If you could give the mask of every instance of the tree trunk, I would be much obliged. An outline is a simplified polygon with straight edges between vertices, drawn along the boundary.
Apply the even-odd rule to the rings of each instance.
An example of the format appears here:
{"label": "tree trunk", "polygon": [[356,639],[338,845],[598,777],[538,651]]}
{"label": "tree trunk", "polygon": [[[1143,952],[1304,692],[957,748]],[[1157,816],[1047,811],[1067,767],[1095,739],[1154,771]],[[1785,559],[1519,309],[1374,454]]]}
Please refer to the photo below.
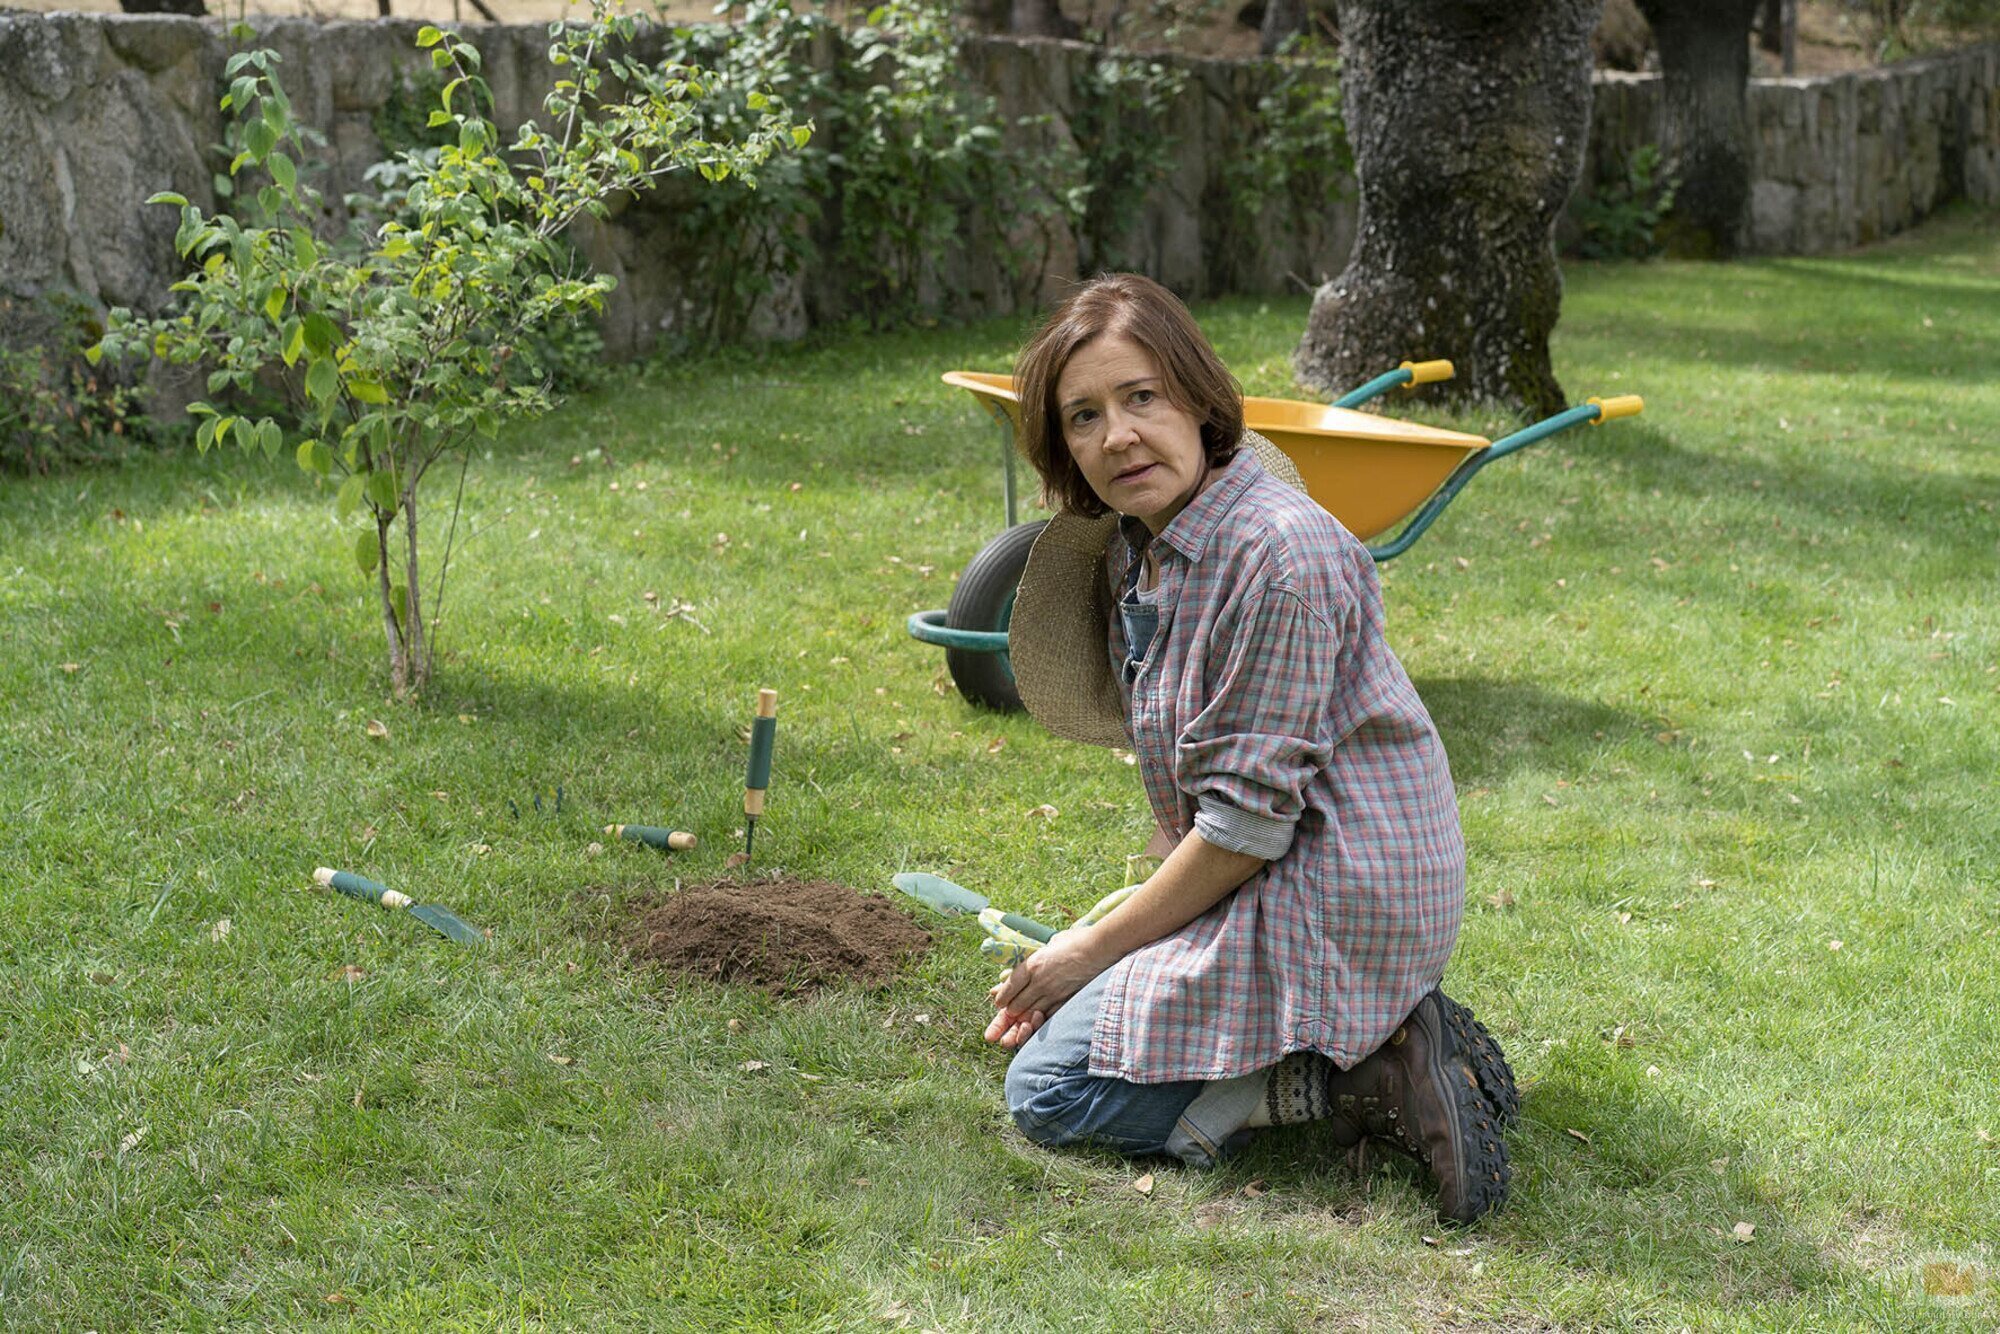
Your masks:
{"label": "tree trunk", "polygon": [[392,691],[399,699],[407,694],[410,686],[409,658],[405,641],[400,628],[397,603],[389,573],[390,567],[389,528],[394,516],[376,512],[378,594],[383,616],[389,653]]}
{"label": "tree trunk", "polygon": [[1757,32],[1759,48],[1773,55],[1781,54],[1783,49],[1783,28],[1785,20],[1785,0],[1761,0],[1758,7]]}
{"label": "tree trunk", "polygon": [[1267,56],[1276,53],[1285,41],[1303,31],[1306,23],[1306,0],[1268,0],[1260,24],[1259,52]]}
{"label": "tree trunk", "polygon": [[1082,29],[1078,23],[1068,18],[1062,13],[1058,0],[1012,0],[1010,11],[1009,30],[1013,35],[1066,38],[1073,39],[1080,37]]}
{"label": "tree trunk", "polygon": [[147,14],[174,14],[199,17],[207,15],[204,0],[120,0],[120,8],[124,13]]}
{"label": "tree trunk", "polygon": [[1413,5],[1384,0],[1339,0],[1344,101],[1359,183],[1360,209],[1357,243],[1344,273],[1318,290],[1295,363],[1300,379],[1321,390],[1346,390],[1406,359],[1451,358],[1459,374],[1448,387],[1455,397],[1544,415],[1561,409],[1565,400],[1550,366],[1548,338],[1560,312],[1561,282],[1552,229],[1581,172],[1591,104],[1591,36],[1599,0],[1439,0]]}
{"label": "tree trunk", "polygon": [[419,692],[428,684],[432,666],[421,596],[418,515],[415,477],[422,476],[417,472],[403,497],[407,545],[404,639],[409,662],[409,690]]}
{"label": "tree trunk", "polygon": [[1720,258],[1735,253],[1743,228],[1750,191],[1750,154],[1747,88],[1750,61],[1749,32],[1761,0],[1637,0],[1655,34],[1663,78],[1663,157],[1668,175],[1679,181],[1673,211],[1661,231],[1669,254],[1692,258]]}

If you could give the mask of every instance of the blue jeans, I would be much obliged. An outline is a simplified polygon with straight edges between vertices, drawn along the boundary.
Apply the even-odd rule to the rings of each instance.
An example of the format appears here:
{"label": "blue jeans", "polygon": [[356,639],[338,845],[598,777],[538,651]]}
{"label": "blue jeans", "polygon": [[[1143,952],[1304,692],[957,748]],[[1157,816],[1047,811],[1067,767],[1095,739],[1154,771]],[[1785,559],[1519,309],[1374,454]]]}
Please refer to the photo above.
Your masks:
{"label": "blue jeans", "polygon": [[1242,1125],[1263,1094],[1265,1072],[1214,1082],[1194,1080],[1144,1084],[1088,1073],[1091,1035],[1110,974],[1107,970],[1065,1003],[1020,1049],[1006,1072],[1005,1088],[1008,1110],[1023,1133],[1034,1142],[1054,1147],[1080,1143],[1099,1145],[1132,1156],[1166,1154],[1198,1166],[1209,1166],[1248,1135]]}

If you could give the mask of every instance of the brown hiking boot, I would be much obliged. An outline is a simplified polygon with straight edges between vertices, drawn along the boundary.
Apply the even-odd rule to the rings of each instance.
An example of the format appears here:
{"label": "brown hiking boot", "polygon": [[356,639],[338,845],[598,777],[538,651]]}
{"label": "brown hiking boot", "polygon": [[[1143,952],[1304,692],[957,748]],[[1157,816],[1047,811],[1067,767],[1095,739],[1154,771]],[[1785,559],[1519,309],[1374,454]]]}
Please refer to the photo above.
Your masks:
{"label": "brown hiking boot", "polygon": [[1506,1111],[1519,1109],[1512,1076],[1492,1039],[1463,1007],[1433,989],[1380,1048],[1348,1071],[1331,1070],[1328,1087],[1334,1117],[1415,1157],[1436,1179],[1440,1217],[1461,1223],[1472,1223],[1504,1202],[1511,1173],[1501,1131]]}

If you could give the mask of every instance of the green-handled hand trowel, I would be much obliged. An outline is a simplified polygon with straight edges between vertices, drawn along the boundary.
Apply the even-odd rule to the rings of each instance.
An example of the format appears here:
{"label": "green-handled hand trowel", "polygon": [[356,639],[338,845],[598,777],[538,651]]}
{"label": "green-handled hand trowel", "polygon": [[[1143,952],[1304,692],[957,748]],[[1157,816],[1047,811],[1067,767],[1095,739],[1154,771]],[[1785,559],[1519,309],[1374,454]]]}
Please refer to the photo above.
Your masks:
{"label": "green-handled hand trowel", "polygon": [[439,906],[415,903],[410,897],[372,880],[347,872],[322,867],[315,870],[314,879],[319,883],[351,897],[395,910],[401,909],[452,940],[466,944],[485,944],[485,934],[448,910]]}

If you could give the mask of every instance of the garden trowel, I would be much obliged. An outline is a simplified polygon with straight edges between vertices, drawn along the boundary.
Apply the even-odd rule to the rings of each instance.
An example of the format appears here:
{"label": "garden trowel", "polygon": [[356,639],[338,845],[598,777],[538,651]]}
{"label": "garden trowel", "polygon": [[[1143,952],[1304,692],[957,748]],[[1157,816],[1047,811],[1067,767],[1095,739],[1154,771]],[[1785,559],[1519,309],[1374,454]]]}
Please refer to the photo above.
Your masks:
{"label": "garden trowel", "polygon": [[463,944],[485,944],[485,934],[448,910],[439,906],[415,903],[410,897],[374,881],[347,872],[321,867],[314,871],[315,880],[346,895],[392,909],[402,909],[446,937]]}
{"label": "garden trowel", "polygon": [[952,915],[971,914],[980,916],[984,926],[990,917],[994,923],[1011,929],[1039,943],[1046,943],[1055,933],[1054,929],[1032,919],[1016,914],[990,910],[987,898],[941,877],[921,872],[905,872],[892,876],[892,882],[899,890],[940,911]]}

